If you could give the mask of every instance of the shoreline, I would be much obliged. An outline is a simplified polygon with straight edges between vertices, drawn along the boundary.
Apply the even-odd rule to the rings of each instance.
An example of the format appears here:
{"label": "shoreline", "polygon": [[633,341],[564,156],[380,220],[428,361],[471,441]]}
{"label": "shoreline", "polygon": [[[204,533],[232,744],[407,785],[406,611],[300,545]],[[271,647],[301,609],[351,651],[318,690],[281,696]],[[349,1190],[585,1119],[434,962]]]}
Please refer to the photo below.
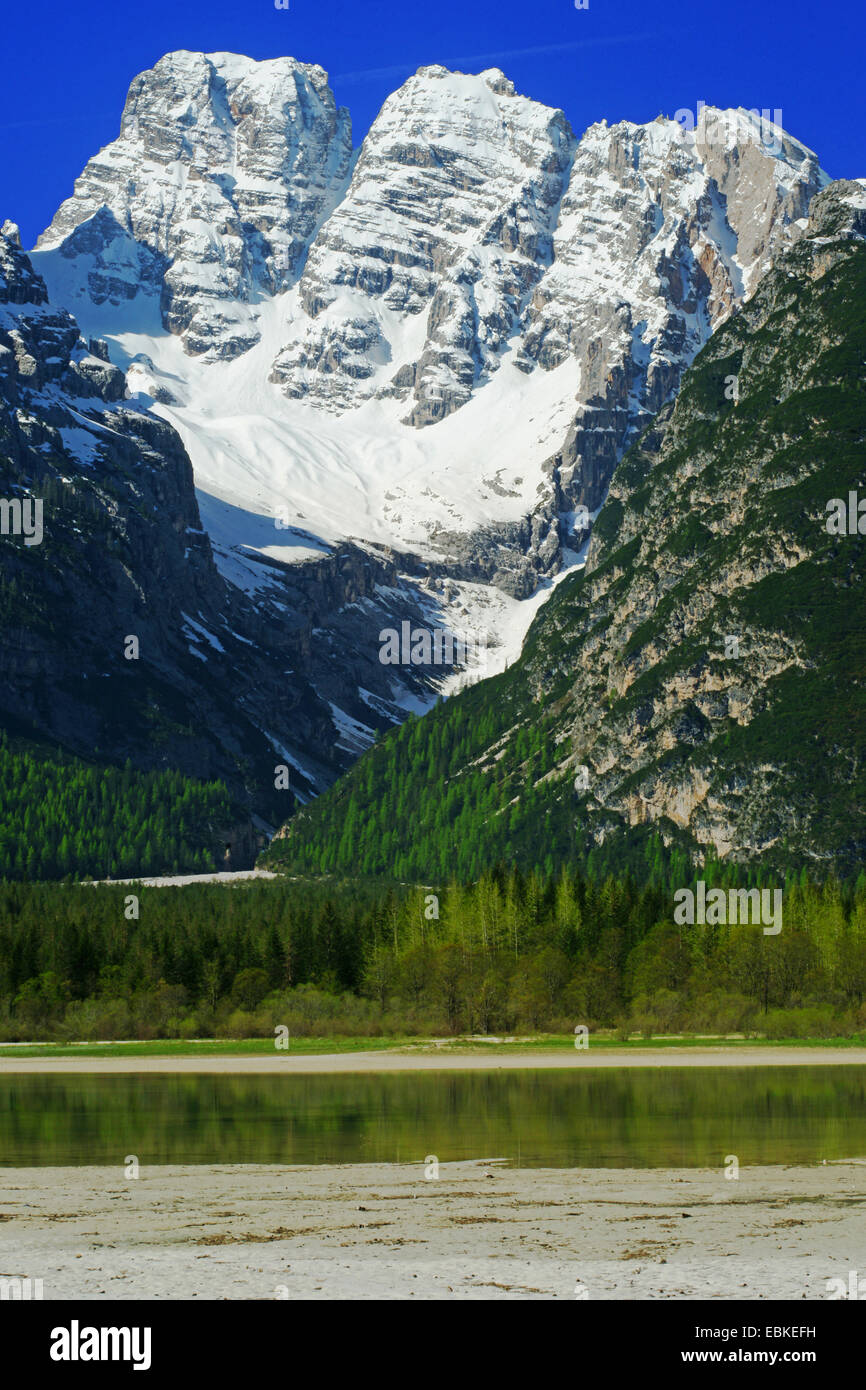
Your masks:
{"label": "shoreline", "polygon": [[694,1047],[593,1052],[591,1046],[585,1050],[574,1049],[560,1053],[528,1052],[503,1054],[448,1051],[416,1053],[382,1051],[334,1053],[311,1053],[292,1055],[291,1051],[263,1055],[209,1054],[199,1056],[148,1056],[0,1057],[0,1076],[34,1074],[181,1074],[290,1075],[451,1071],[693,1067],[866,1066],[866,1048],[759,1048]]}
{"label": "shoreline", "polygon": [[431,1180],[426,1161],[309,1166],[252,1165],[142,1166],[137,1181],[125,1177],[122,1145],[113,1167],[0,1168],[4,1276],[43,1279],[45,1299],[359,1300],[744,1299],[826,1300],[836,1279],[844,1285],[862,1257],[862,1214],[866,1196],[866,1163],[853,1158],[826,1165],[741,1167],[737,1181],[726,1180],[724,1169],[530,1169],[506,1167],[494,1159],[441,1163]]}

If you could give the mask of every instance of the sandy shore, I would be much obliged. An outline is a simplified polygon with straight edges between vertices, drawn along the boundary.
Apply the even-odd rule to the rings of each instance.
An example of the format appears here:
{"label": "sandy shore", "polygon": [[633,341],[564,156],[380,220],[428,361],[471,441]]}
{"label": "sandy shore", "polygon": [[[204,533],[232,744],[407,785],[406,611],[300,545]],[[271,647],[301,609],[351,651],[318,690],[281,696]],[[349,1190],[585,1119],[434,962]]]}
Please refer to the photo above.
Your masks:
{"label": "sandy shore", "polygon": [[473,1052],[439,1049],[427,1051],[380,1051],[314,1055],[292,1054],[291,1050],[253,1056],[230,1055],[101,1057],[90,1054],[66,1058],[11,1056],[0,1057],[0,1074],[112,1074],[164,1073],[229,1074],[324,1074],[385,1072],[613,1068],[801,1066],[866,1066],[866,1049],[800,1048],[674,1048],[593,1052],[591,1047],[586,1050],[568,1049],[556,1053],[487,1051]]}
{"label": "sandy shore", "polygon": [[494,1160],[440,1164],[438,1178],[425,1179],[423,1165],[152,1167],[132,1181],[115,1167],[0,1169],[0,1275],[43,1279],[45,1298],[204,1299],[614,1299],[827,1299],[827,1281],[864,1268],[865,1159],[820,1166],[743,1168],[735,1182],[718,1170],[593,1170],[511,1169]]}

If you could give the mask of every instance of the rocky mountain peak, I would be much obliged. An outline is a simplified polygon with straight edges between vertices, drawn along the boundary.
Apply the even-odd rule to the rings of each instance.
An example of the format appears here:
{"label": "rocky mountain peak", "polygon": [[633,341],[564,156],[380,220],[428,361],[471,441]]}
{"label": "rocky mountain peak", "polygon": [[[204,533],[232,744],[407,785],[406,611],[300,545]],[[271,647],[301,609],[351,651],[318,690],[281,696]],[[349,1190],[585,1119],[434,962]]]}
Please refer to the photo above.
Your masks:
{"label": "rocky mountain peak", "polygon": [[866,237],[866,179],[853,180],[838,180],[828,185],[810,204],[807,231],[811,239],[817,243],[825,239],[858,239]]}
{"label": "rocky mountain peak", "polygon": [[[433,424],[467,401],[484,373],[496,370],[502,350],[516,329],[528,294],[549,262],[557,207],[565,186],[575,140],[564,114],[519,96],[499,68],[474,76],[426,66],[388,98],[364,142],[347,194],[318,236],[300,283],[299,316],[289,325],[290,341],[274,363],[273,378],[290,395],[334,412],[352,408],[371,396],[405,398],[411,425]],[[411,325],[423,312],[426,322]]]}
{"label": "rocky mountain peak", "polygon": [[599,506],[621,452],[677,388],[683,371],[712,333],[750,294],[775,257],[801,234],[810,201],[828,181],[813,153],[774,126],[758,121],[749,113],[703,107],[693,129],[666,117],[641,126],[627,121],[592,125],[579,141],[558,216],[553,259],[531,300],[518,360],[527,371],[556,369],[571,356],[582,365],[574,424],[559,454],[551,462],[552,474],[569,505]]}
{"label": "rocky mountain peak", "polygon": [[181,337],[188,352],[226,358],[243,352],[259,339],[256,301],[287,286],[298,274],[314,234],[342,192],[351,161],[351,124],[347,111],[337,109],[324,70],[286,57],[258,63],[235,54],[170,53],[131,83],[118,138],[90,161],[37,246],[77,261],[77,292],[95,303],[121,304],[140,295],[158,296],[164,326]]}
{"label": "rocky mountain peak", "polygon": [[16,224],[7,219],[0,229],[0,304],[44,304],[47,299],[47,291],[43,280],[34,270],[26,254],[22,251],[19,228]]}

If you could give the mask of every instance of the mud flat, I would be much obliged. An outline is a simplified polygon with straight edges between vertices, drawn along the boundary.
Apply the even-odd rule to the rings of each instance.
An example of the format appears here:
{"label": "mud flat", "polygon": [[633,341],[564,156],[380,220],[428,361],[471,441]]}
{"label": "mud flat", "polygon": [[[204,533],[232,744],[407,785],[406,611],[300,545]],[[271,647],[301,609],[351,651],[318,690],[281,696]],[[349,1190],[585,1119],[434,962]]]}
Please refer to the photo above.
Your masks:
{"label": "mud flat", "polygon": [[723,1169],[516,1169],[494,1159],[439,1164],[438,1176],[424,1163],[297,1167],[264,1165],[143,1167],[138,1179],[125,1178],[122,1162],[110,1167],[0,1169],[0,1276],[42,1278],[45,1299],[476,1299],[828,1299],[828,1280],[848,1282],[849,1270],[863,1268],[866,1158],[811,1166],[741,1167],[738,1180],[726,1179]]}

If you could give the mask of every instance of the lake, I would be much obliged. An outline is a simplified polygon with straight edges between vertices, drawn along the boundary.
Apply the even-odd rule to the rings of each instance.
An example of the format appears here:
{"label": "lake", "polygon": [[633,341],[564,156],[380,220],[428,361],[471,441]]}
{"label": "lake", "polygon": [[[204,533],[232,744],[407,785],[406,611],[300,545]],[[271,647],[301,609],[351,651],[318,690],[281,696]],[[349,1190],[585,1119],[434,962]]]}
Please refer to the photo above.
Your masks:
{"label": "lake", "polygon": [[300,1076],[0,1076],[0,1166],[119,1164],[131,1153],[143,1164],[419,1162],[433,1154],[441,1161],[496,1157],[524,1167],[716,1167],[734,1153],[742,1164],[802,1163],[866,1155],[866,1075],[851,1067],[683,1069]]}

